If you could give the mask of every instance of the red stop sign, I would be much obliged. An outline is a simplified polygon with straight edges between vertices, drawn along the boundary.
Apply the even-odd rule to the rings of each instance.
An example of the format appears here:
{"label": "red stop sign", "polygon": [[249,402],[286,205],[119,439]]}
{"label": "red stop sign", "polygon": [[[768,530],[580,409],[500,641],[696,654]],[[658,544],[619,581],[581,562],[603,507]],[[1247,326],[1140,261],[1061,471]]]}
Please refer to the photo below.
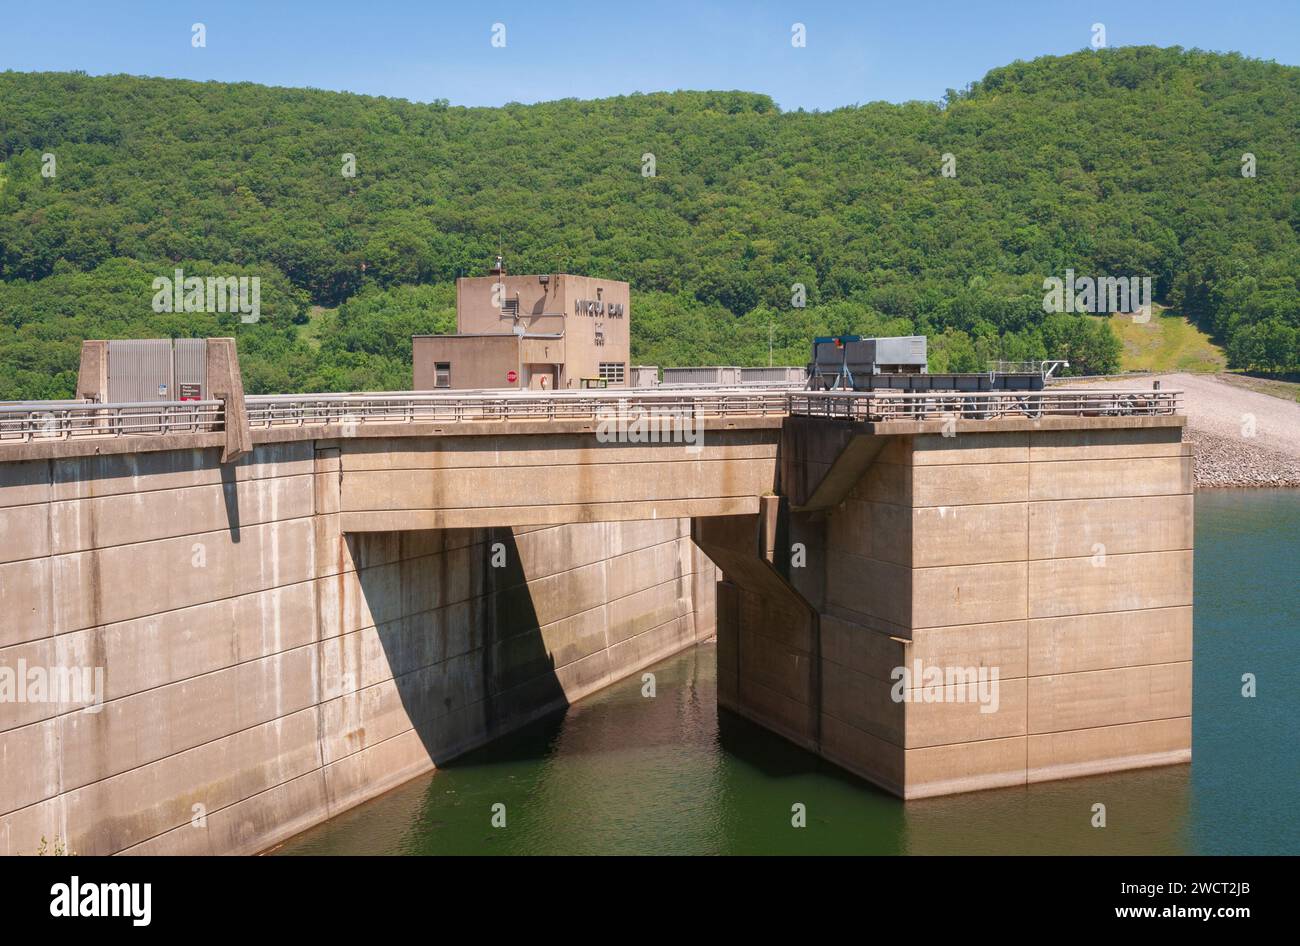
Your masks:
{"label": "red stop sign", "polygon": [[518,379],[518,375],[517,371],[513,370],[509,370],[506,375],[506,380],[510,383],[515,383]]}

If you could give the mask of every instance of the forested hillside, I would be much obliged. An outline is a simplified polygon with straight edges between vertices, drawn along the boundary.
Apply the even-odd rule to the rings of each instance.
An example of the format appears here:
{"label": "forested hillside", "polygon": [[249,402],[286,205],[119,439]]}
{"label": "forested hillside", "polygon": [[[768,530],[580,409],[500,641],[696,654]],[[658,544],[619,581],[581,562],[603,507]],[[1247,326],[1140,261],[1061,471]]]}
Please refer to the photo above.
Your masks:
{"label": "forested hillside", "polygon": [[[659,364],[767,363],[770,327],[777,363],[803,363],[809,336],[838,330],[931,334],[934,369],[979,370],[988,358],[1068,357],[1081,373],[1114,370],[1120,346],[1105,321],[1042,311],[1045,276],[1154,276],[1156,300],[1191,317],[1224,344],[1235,367],[1300,369],[1300,68],[1181,49],[1121,48],[1011,63],[939,103],[871,104],[822,113],[782,112],[765,96],[740,92],[680,92],[497,108],[464,108],[311,90],[114,76],[0,73],[0,398],[68,396],[82,337],[235,334],[252,391],[396,388],[409,385],[409,334],[453,328],[455,276],[479,273],[500,249],[514,272],[563,271],[626,279],[633,285],[634,361]],[[152,280],[181,267],[187,275],[260,275],[261,322],[242,325],[234,314],[154,313]],[[303,336],[310,306],[336,309]],[[806,286],[806,308],[791,306],[795,283]],[[1255,177],[1241,174],[1246,153],[1254,156]],[[345,155],[355,155],[355,176],[344,175]]]}

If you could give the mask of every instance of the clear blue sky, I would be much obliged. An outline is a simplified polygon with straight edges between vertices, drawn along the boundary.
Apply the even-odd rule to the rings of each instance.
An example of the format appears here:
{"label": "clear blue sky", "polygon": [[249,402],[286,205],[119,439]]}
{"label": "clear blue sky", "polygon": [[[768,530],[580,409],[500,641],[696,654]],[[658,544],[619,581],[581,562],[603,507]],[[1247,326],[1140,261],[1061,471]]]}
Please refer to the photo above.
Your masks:
{"label": "clear blue sky", "polygon": [[[441,2],[214,0],[24,2],[9,0],[0,19],[0,70],[78,70],[323,88],[467,105],[485,105],[678,89],[738,89],[769,93],[782,108],[827,108],[877,100],[935,99],[1017,58],[1066,53],[1089,46],[1092,23],[1104,23],[1110,46],[1148,44],[1232,51],[1289,64],[1300,63],[1300,0],[1174,0],[1115,2],[1108,0],[948,0],[717,3],[670,0],[607,0],[603,2]],[[207,48],[191,47],[191,24],[207,25]],[[506,48],[494,48],[489,41],[495,22],[506,24]],[[806,24],[807,48],[791,47],[791,25]]]}

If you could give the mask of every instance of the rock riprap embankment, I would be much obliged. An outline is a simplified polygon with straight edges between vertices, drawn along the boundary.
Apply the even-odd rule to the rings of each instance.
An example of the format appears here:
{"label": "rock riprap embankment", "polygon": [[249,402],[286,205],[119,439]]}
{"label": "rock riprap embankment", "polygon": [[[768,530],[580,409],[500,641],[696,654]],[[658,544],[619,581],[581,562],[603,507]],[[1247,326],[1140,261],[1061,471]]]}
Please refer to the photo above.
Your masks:
{"label": "rock riprap embankment", "polygon": [[1180,374],[1143,376],[1126,380],[1112,379],[1080,385],[1107,389],[1150,388],[1157,379],[1163,389],[1183,390],[1184,410],[1189,420],[1183,438],[1194,445],[1196,453],[1196,487],[1300,487],[1300,404],[1236,386],[1209,375]]}

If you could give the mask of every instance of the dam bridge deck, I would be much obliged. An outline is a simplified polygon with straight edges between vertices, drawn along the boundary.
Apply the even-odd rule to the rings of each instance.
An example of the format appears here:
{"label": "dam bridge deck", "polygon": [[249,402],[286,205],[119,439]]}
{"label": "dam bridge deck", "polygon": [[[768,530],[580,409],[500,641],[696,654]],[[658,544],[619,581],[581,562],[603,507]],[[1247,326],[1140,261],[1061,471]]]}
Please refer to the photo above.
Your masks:
{"label": "dam bridge deck", "polygon": [[[958,420],[964,424],[1006,419],[1159,417],[1179,414],[1182,392],[1175,390],[1099,391],[1061,388],[1035,392],[824,392],[766,386],[761,388],[633,389],[598,392],[406,392],[264,395],[245,398],[247,424],[257,443],[294,438],[295,430],[333,428],[330,435],[359,436],[382,426],[384,435],[401,435],[403,425],[418,436],[441,432],[439,425],[474,425],[508,422],[586,423],[636,418],[724,422],[726,427],[747,426],[756,419],[806,416],[884,425]],[[41,401],[0,404],[0,448],[92,440],[214,433],[225,428],[226,410],[223,400],[108,403]]]}

